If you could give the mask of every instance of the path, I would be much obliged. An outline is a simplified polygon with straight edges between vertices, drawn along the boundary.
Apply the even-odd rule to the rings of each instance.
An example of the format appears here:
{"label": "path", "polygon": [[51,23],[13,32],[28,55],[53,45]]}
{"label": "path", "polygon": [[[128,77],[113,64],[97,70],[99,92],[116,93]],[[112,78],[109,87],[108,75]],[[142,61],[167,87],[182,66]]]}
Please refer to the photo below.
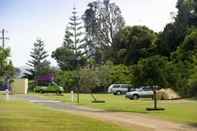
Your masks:
{"label": "path", "polygon": [[197,131],[197,127],[192,127],[187,125],[181,124],[176,123],[162,120],[154,118],[150,116],[142,115],[144,114],[129,113],[117,112],[119,113],[113,112],[109,112],[102,110],[98,109],[94,109],[80,106],[71,104],[66,104],[60,101],[56,101],[48,100],[41,98],[33,96],[17,96],[17,98],[24,99],[30,101],[30,102],[39,104],[52,108],[65,111],[74,114],[81,115],[97,119],[104,121],[106,121],[117,124],[121,126],[128,127],[137,131]]}

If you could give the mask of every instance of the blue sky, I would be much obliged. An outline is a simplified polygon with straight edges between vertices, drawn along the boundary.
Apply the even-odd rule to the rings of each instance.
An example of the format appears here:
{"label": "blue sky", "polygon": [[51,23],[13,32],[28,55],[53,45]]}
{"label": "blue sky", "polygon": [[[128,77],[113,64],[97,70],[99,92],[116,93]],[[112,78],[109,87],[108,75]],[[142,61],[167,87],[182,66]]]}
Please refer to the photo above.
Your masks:
{"label": "blue sky", "polygon": [[[33,43],[37,38],[42,38],[45,42],[47,51],[50,53],[62,44],[64,33],[64,31],[68,21],[68,19],[71,15],[72,10],[74,3],[80,16],[86,8],[86,6],[91,0],[0,0],[0,29],[5,28],[8,32],[7,36],[11,39],[6,42],[6,46],[11,48],[11,58],[15,66],[19,67],[25,65],[29,58],[29,53],[32,49]],[[163,30],[164,26],[172,20],[170,16],[170,12],[176,12],[176,0],[110,0],[120,6],[122,13],[127,25],[145,25],[154,30],[158,32]],[[53,65],[56,65],[54,60],[49,58]]]}

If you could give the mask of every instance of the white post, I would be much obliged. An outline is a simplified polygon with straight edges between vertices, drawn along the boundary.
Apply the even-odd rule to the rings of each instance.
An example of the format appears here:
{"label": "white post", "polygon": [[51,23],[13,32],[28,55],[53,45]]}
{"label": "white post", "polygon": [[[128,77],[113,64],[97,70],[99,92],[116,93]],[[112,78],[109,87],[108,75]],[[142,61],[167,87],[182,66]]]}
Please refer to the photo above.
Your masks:
{"label": "white post", "polygon": [[74,102],[74,91],[71,91],[71,102]]}
{"label": "white post", "polygon": [[9,89],[7,89],[5,90],[6,96],[6,100],[9,100]]}

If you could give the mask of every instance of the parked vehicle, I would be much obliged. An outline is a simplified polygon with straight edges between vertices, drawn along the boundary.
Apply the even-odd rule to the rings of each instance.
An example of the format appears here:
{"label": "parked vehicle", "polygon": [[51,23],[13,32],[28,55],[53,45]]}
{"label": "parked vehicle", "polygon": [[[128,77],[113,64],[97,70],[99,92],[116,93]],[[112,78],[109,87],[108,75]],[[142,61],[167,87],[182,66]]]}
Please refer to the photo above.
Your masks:
{"label": "parked vehicle", "polygon": [[5,91],[6,88],[5,87],[3,84],[0,84],[0,91]]}
{"label": "parked vehicle", "polygon": [[130,89],[131,87],[132,89],[132,85],[126,84],[113,84],[111,85],[110,85],[108,89],[108,93],[113,93],[114,95],[118,95],[127,93]]}
{"label": "parked vehicle", "polygon": [[63,87],[59,86],[54,82],[49,83],[47,86],[46,84],[42,86],[38,85],[40,86],[36,86],[36,88],[34,88],[35,93],[36,92],[45,93],[55,93],[60,94],[64,92],[64,91]]}
{"label": "parked vehicle", "polygon": [[131,99],[147,98],[153,98],[153,92],[152,87],[148,86],[144,86],[139,88],[133,89],[129,92],[127,92],[125,97]]}

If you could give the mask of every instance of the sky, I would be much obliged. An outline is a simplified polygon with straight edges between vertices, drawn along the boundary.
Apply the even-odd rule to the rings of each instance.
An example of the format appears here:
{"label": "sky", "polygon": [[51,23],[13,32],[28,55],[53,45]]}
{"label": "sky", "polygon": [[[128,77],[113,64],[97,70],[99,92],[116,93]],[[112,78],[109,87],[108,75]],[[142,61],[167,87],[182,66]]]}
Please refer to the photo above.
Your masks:
{"label": "sky", "polygon": [[[30,53],[33,47],[33,44],[36,39],[41,38],[45,42],[46,48],[50,55],[52,51],[61,46],[63,42],[64,33],[68,20],[71,15],[72,9],[75,6],[78,12],[78,15],[82,15],[87,7],[87,4],[93,0],[0,0],[0,29],[5,28],[7,31],[6,36],[10,38],[6,43],[6,47],[11,47],[11,59],[15,67],[20,67],[25,66],[27,62],[30,58]],[[145,25],[151,29],[157,32],[162,31],[167,23],[172,22],[172,19],[170,13],[172,12],[176,12],[176,0],[111,0],[111,2],[115,2],[120,8],[127,25],[131,26],[136,25]],[[56,61],[49,57],[48,59],[51,61],[52,65],[56,65]]]}

